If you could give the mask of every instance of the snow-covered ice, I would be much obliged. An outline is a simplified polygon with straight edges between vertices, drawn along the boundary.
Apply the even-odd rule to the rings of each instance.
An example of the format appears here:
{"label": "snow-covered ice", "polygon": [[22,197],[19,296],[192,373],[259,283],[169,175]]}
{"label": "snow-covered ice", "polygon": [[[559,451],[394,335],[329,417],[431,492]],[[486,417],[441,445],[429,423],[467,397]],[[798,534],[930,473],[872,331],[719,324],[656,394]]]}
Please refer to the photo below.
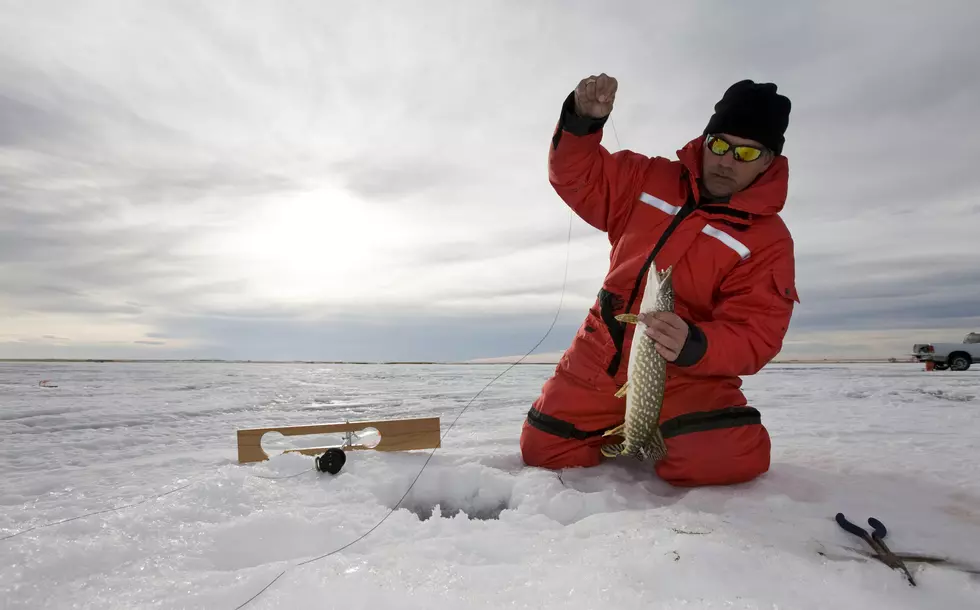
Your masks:
{"label": "snow-covered ice", "polygon": [[[375,532],[341,552],[301,565],[349,543],[377,524],[405,492],[430,452],[350,452],[342,472],[333,476],[312,470],[312,458],[290,453],[248,466],[237,464],[235,429],[245,427],[426,415],[440,415],[444,434],[460,410],[505,365],[365,365],[78,363],[0,364],[0,539],[0,608],[197,608],[236,610],[284,570],[282,577],[244,608],[478,608],[607,608],[980,609],[980,578],[952,568],[910,564],[919,586],[910,588],[900,573],[852,552],[864,543],[840,530],[833,519],[839,511],[863,526],[872,515],[889,526],[887,541],[894,552],[938,555],[980,568],[980,372],[924,372],[921,365],[773,365],[745,381],[745,390],[774,437],[772,471],[755,482],[728,488],[672,489],[635,462],[623,462],[557,473],[522,467],[517,446],[522,418],[553,365],[516,366],[482,393],[448,433],[404,503]],[[133,506],[52,525],[47,524],[122,505]],[[296,437],[273,441],[280,448],[309,441]],[[38,387],[45,378],[58,388]]]}

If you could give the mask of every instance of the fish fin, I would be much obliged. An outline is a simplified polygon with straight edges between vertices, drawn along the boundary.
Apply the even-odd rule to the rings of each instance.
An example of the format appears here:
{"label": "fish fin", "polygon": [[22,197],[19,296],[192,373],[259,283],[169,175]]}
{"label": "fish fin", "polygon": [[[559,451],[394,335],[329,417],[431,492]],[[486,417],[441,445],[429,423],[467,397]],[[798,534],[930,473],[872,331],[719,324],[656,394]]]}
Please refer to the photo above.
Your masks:
{"label": "fish fin", "polygon": [[607,445],[602,446],[600,450],[603,456],[609,458],[613,458],[617,457],[621,455],[624,447],[624,443],[617,443],[619,444]]}
{"label": "fish fin", "polygon": [[626,397],[630,383],[628,379],[615,393],[615,397],[621,398]]}
{"label": "fish fin", "polygon": [[625,422],[603,433],[603,436],[611,436],[622,435],[623,431],[625,427]]}
{"label": "fish fin", "polygon": [[650,454],[656,462],[666,458],[668,453],[665,441],[659,428],[656,431],[652,450]]}
{"label": "fish fin", "polygon": [[638,315],[631,313],[625,313],[614,316],[616,320],[621,322],[625,322],[629,324],[638,324]]}

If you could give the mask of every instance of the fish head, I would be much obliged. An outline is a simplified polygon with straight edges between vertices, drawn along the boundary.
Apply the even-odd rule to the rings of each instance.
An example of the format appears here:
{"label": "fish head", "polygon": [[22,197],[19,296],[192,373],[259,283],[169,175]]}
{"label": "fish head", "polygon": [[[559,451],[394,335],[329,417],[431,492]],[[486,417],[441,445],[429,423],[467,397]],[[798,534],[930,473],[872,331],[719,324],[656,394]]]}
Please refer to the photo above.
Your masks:
{"label": "fish head", "polygon": [[657,311],[673,311],[674,295],[672,280],[672,265],[663,271],[658,273],[658,286],[654,309]]}
{"label": "fish head", "polygon": [[673,303],[672,271],[674,267],[670,266],[663,270],[657,270],[655,265],[651,265],[647,277],[646,283],[641,302],[640,311],[644,313],[672,310],[672,304],[669,310],[664,308],[664,303]]}

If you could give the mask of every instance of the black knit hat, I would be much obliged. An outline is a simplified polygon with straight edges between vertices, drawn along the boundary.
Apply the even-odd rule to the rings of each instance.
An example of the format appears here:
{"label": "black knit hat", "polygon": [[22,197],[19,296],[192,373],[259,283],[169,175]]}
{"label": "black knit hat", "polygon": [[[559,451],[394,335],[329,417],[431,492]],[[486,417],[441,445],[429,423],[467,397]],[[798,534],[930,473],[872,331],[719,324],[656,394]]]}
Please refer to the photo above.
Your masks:
{"label": "black knit hat", "polygon": [[781,154],[784,142],[784,133],[788,125],[791,103],[787,97],[777,93],[777,86],[772,83],[756,83],[751,80],[743,80],[729,87],[722,98],[714,107],[715,112],[706,126],[704,134],[715,133],[725,133],[758,141],[770,149],[776,154]]}

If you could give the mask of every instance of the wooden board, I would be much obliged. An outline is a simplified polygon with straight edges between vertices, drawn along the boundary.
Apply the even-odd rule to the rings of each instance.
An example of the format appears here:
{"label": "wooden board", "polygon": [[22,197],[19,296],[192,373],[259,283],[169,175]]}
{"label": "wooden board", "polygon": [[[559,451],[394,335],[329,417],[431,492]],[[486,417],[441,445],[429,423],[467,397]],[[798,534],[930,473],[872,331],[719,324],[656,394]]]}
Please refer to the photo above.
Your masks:
{"label": "wooden board", "polygon": [[[372,449],[380,451],[399,451],[436,448],[440,447],[440,419],[436,417],[388,420],[358,421],[339,423],[242,429],[237,430],[239,464],[268,460],[269,456],[262,447],[261,442],[262,436],[269,432],[277,432],[285,436],[355,432],[368,428],[375,428],[380,436],[380,442]],[[283,453],[297,452],[307,455],[320,455],[330,447],[308,447],[297,449],[287,449]],[[369,447],[354,445],[344,450],[361,450]]]}

